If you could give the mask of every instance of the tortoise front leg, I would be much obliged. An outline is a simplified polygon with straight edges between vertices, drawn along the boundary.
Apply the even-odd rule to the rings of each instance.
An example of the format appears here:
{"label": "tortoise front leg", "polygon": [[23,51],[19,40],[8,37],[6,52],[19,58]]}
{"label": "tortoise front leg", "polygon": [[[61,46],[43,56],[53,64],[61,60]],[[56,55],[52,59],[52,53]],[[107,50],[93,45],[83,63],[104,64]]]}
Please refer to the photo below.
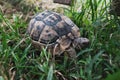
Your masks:
{"label": "tortoise front leg", "polygon": [[66,50],[71,58],[76,58],[76,52],[74,48],[70,47],[70,48]]}

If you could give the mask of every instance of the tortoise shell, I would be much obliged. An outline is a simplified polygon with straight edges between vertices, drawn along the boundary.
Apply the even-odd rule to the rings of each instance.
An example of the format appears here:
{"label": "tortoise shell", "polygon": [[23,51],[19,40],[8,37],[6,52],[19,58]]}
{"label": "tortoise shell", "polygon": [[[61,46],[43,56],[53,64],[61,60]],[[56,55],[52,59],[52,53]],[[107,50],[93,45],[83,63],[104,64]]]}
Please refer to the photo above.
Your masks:
{"label": "tortoise shell", "polygon": [[[56,44],[60,46],[57,50],[55,50],[56,52],[53,54],[58,54],[64,51],[69,47],[71,46],[72,41],[76,38],[80,37],[80,35],[79,28],[67,17],[61,14],[55,12],[49,11],[46,11],[39,13],[32,18],[29,24],[28,30],[27,30],[32,40],[34,45],[41,47],[43,46],[45,47],[47,46],[51,48],[51,49],[55,48]],[[57,51],[58,49],[60,51]]]}

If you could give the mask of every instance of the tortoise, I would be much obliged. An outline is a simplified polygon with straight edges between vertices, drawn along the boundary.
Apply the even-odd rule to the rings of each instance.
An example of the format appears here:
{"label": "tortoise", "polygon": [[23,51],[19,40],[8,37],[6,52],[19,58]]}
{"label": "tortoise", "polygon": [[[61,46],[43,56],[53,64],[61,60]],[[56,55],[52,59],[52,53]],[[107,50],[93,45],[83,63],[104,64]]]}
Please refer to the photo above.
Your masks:
{"label": "tortoise", "polygon": [[42,48],[46,48],[51,54],[52,52],[52,55],[59,55],[65,52],[67,52],[70,57],[75,57],[76,55],[76,50],[74,49],[80,49],[85,46],[88,45],[89,41],[87,38],[80,37],[80,32],[78,27],[66,16],[65,16],[62,14],[57,13],[52,11],[46,10],[42,12],[37,14],[31,19],[28,27],[27,32],[29,35],[32,41],[33,45],[39,49],[40,51]]}

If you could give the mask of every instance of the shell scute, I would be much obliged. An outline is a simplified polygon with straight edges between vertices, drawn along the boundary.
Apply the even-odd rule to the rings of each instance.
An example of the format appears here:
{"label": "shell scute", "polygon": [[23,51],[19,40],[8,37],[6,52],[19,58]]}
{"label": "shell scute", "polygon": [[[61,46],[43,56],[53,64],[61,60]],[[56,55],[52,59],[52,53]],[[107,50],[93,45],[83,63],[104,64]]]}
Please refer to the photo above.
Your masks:
{"label": "shell scute", "polygon": [[62,20],[60,16],[56,14],[52,14],[48,16],[49,17],[44,18],[44,22],[46,25],[53,26],[55,25]]}
{"label": "shell scute", "polygon": [[45,27],[42,32],[40,38],[39,36],[39,40],[40,42],[49,43],[55,42],[58,38],[58,34],[51,28],[53,27],[46,26]]}

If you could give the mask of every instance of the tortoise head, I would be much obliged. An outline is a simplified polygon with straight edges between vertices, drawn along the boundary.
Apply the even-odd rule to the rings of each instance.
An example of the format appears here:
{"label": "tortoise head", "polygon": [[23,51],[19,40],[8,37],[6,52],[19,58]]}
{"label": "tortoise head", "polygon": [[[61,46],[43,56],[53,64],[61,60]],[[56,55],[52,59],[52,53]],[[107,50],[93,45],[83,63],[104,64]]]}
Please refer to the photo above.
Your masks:
{"label": "tortoise head", "polygon": [[87,47],[89,44],[89,39],[81,37],[80,38],[76,38],[73,42],[73,47],[77,49],[79,49]]}

